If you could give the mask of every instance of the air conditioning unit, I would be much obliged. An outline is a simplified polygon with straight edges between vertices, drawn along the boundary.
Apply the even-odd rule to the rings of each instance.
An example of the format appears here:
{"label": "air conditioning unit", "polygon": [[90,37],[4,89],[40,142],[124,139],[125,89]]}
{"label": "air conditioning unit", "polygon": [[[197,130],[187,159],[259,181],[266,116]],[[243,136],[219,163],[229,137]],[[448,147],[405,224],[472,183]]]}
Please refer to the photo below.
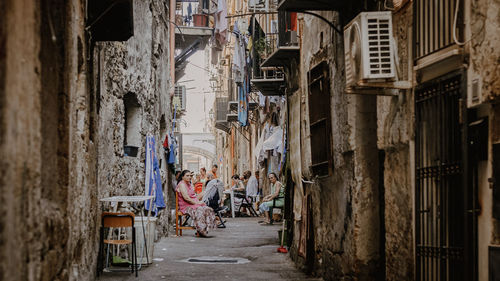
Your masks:
{"label": "air conditioning unit", "polygon": [[248,3],[248,7],[249,11],[264,11],[266,8],[266,0],[249,0]]}
{"label": "air conditioning unit", "polygon": [[175,86],[175,90],[174,94],[173,101],[174,106],[176,106],[177,110],[181,111],[185,111],[186,109],[186,86]]}
{"label": "air conditioning unit", "polygon": [[286,31],[285,36],[285,44],[282,45],[291,46],[298,46],[298,38],[297,33],[296,31],[288,30],[290,31]]}
{"label": "air conditioning unit", "polygon": [[346,26],[344,30],[345,63],[346,71],[346,81],[347,87],[357,86],[361,83],[365,84],[371,82],[380,82],[395,81],[396,75],[394,57],[394,44],[392,34],[392,15],[390,11],[387,12],[365,12],[361,13]]}

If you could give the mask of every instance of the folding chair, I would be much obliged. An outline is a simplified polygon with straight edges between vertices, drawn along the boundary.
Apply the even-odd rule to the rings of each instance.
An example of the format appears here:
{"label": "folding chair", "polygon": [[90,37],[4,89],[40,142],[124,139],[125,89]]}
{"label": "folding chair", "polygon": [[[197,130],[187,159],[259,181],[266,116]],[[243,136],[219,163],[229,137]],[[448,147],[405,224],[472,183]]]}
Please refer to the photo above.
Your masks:
{"label": "folding chair", "polygon": [[[102,272],[104,268],[102,264],[102,260],[104,255],[104,246],[107,245],[106,254],[106,268],[110,267],[109,266],[109,245],[132,245],[132,260],[131,273],[135,273],[136,278],[138,275],[137,268],[138,268],[137,264],[136,235],[134,224],[135,217],[134,213],[128,212],[120,213],[108,212],[104,212],[101,216],[100,238],[98,258],[98,275]],[[121,239],[118,233],[118,237],[114,237],[112,228],[131,228],[132,232],[132,239]],[[108,239],[105,239],[105,228],[111,229],[112,233],[108,233]],[[115,271],[120,271],[118,270],[112,270]]]}
{"label": "folding chair", "polygon": [[249,201],[246,195],[242,193],[237,193],[235,192],[234,194],[236,198],[241,198],[242,200],[242,201],[238,209],[238,213],[242,214],[241,213],[241,208],[244,207],[250,210],[250,214],[253,216],[257,217],[258,215],[254,208],[253,207],[253,202]]}
{"label": "folding chair", "polygon": [[196,229],[192,226],[186,226],[190,216],[187,214],[182,213],[179,209],[178,198],[178,192],[175,192],[176,196],[175,195],[176,203],[175,207],[176,221],[176,235],[178,236],[182,236],[182,230],[185,229]]}

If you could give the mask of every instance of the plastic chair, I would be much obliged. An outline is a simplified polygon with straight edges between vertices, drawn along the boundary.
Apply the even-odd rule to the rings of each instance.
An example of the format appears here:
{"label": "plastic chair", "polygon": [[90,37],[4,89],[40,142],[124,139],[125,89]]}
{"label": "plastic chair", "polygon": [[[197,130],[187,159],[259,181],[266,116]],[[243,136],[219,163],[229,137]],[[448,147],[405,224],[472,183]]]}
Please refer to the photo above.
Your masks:
{"label": "plastic chair", "polygon": [[[138,277],[137,266],[136,234],[134,225],[135,215],[130,212],[119,213],[109,212],[104,212],[101,216],[100,241],[99,247],[98,262],[98,276],[103,270],[102,262],[103,256],[104,246],[108,245],[106,253],[106,267],[110,266],[109,265],[109,245],[132,245],[132,260],[131,273],[135,272],[135,276]],[[108,239],[104,239],[105,235],[105,228],[131,228],[132,232],[132,239],[122,239],[119,237],[113,237],[113,233],[108,235]]]}
{"label": "plastic chair", "polygon": [[179,196],[178,192],[175,192],[176,196],[175,195],[176,201],[175,209],[176,219],[176,236],[182,236],[182,230],[185,229],[196,229],[192,226],[186,226],[187,223],[190,217],[188,214],[183,213],[179,210],[178,197]]}
{"label": "plastic chair", "polygon": [[274,208],[281,209],[282,216],[283,214],[284,206],[277,206],[277,200],[282,199],[284,199],[284,197],[280,196],[282,197],[277,197],[273,199],[273,205],[274,206],[270,207],[269,213],[270,219],[270,224],[273,224],[274,220],[273,219],[273,210]]}

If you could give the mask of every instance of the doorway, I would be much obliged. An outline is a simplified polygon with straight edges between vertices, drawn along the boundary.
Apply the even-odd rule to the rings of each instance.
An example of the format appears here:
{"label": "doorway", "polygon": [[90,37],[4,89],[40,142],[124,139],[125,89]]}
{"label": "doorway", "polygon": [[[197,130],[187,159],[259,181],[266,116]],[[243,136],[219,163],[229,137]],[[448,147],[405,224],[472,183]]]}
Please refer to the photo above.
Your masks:
{"label": "doorway", "polygon": [[467,138],[466,113],[463,103],[465,99],[465,76],[462,71],[457,71],[422,84],[417,87],[415,93],[415,115],[416,119],[415,150],[415,202],[416,276],[418,281],[437,280],[475,280],[469,278],[476,262],[470,255],[471,251],[474,247],[473,239],[470,231],[475,229],[468,210],[472,203],[473,198],[467,178]]}

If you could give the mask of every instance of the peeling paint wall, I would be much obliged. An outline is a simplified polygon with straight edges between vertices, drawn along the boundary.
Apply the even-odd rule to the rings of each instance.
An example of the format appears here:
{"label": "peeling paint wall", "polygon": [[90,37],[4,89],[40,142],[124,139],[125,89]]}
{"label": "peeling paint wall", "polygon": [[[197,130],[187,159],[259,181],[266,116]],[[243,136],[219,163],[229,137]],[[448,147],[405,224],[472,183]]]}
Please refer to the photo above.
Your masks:
{"label": "peeling paint wall", "polygon": [[[349,95],[344,94],[344,60],[343,37],[336,34],[334,30],[320,20],[310,16],[303,16],[300,21],[301,41],[300,74],[301,112],[301,136],[302,176],[313,181],[313,184],[304,184],[305,198],[309,197],[313,204],[294,225],[294,239],[291,254],[294,260],[301,266],[326,280],[371,280],[380,273],[379,235],[378,168],[376,97]],[[308,72],[323,60],[329,64],[330,95],[334,173],[328,177],[324,178],[313,177],[310,169],[311,163],[311,150],[309,126],[308,85]],[[304,235],[306,222],[313,225],[314,246],[305,247],[305,255],[300,253],[300,237]],[[321,12],[322,16],[334,22],[338,22],[338,14],[333,12]]]}

